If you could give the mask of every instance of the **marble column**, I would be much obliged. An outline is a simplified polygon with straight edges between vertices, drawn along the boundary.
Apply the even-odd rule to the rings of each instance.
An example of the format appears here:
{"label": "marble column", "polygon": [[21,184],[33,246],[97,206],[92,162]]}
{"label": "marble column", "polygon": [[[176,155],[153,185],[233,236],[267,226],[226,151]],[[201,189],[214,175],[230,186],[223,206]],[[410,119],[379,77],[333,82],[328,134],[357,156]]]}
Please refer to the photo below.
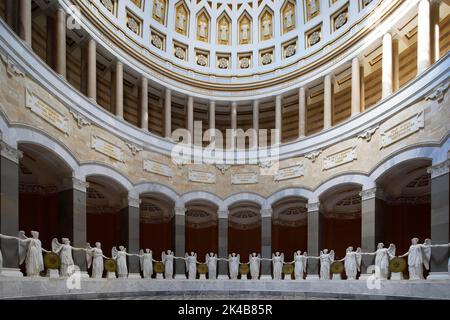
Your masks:
{"label": "marble column", "polygon": [[437,62],[440,58],[440,23],[439,25],[440,19],[440,1],[431,1],[430,15],[431,25],[430,24],[431,31],[430,29],[431,35],[431,63]]}
{"label": "marble column", "polygon": [[356,56],[352,61],[352,66],[351,99],[351,117],[355,116],[360,113],[361,109],[360,102],[361,104],[361,99],[360,76],[360,64],[359,60]]}
{"label": "marble column", "polygon": [[324,130],[331,128],[332,124],[332,110],[333,92],[332,77],[331,75],[327,75],[324,79],[324,114],[323,119],[324,125],[323,123]]}
{"label": "marble column", "polygon": [[[261,257],[264,258],[271,259],[272,251],[272,216],[273,212],[272,207],[268,209],[262,209],[261,212]],[[272,279],[272,263],[269,261],[262,261],[261,266],[261,279]]]}
{"label": "marble column", "polygon": [[[86,194],[88,185],[86,181],[73,178],[68,178],[64,180],[64,189],[58,193],[58,238],[66,237],[70,239],[72,244],[76,247],[85,248],[87,240],[86,205],[87,198]],[[74,251],[73,254],[75,265],[77,265],[84,274],[87,275],[86,255],[85,252]]]}
{"label": "marble column", "polygon": [[147,131],[148,131],[149,110],[148,105],[148,81],[146,77],[142,75],[141,80],[141,128]]}
{"label": "marble column", "polygon": [[[226,210],[222,211],[218,211],[218,258],[228,258],[228,218],[229,212]],[[219,261],[218,278],[221,279],[229,279],[228,270],[228,261]]]}
{"label": "marble column", "polygon": [[431,66],[431,42],[430,35],[431,37],[430,26],[430,4],[429,0],[420,0],[418,7],[418,16],[417,47],[418,48],[417,55],[417,73],[418,75],[422,73]]}
{"label": "marble column", "polygon": [[[124,208],[120,211],[121,219],[121,236],[123,244],[127,249],[128,253],[138,254],[140,249],[140,199],[128,197]],[[128,258],[128,266],[129,278],[139,278],[142,276],[140,274],[139,257],[132,256]]]}
{"label": "marble column", "polygon": [[[446,160],[446,161],[433,166],[428,169],[428,173],[431,174],[431,239],[433,244],[445,244],[450,243],[449,230],[449,215],[450,205],[449,201],[450,193],[450,176],[449,172],[450,164],[450,160]],[[427,279],[448,279],[448,264],[450,251],[448,247],[446,248],[432,248],[431,263],[430,269],[431,273]]]}
{"label": "marble column", "polygon": [[6,6],[6,10],[5,14],[6,18],[6,22],[15,33],[17,30],[17,9],[18,1],[16,0],[6,0],[5,2]]}
{"label": "marble column", "polygon": [[19,34],[21,38],[25,43],[31,47],[32,43],[32,0],[20,0],[20,15],[19,30]]}
{"label": "marble column", "polygon": [[253,107],[252,114],[253,120],[254,140],[254,148],[257,148],[259,143],[259,102],[258,100],[254,100],[253,103]]}
{"label": "marble column", "polygon": [[[1,152],[0,167],[1,182],[0,183],[0,233],[11,236],[17,236],[19,229],[19,161],[22,156],[22,152],[2,141],[0,141]],[[18,245],[17,241],[0,239],[0,246],[3,257],[3,268],[0,275],[7,276],[23,276],[19,269]]]}
{"label": "marble column", "polygon": [[123,93],[123,63],[119,61],[116,62],[115,79],[115,108],[116,116],[121,119],[123,119],[124,115]]}
{"label": "marble column", "polygon": [[87,81],[87,97],[95,101],[97,100],[97,73],[96,58],[97,54],[96,49],[96,43],[93,39],[89,39],[87,45],[87,74],[88,72]]}
{"label": "marble column", "polygon": [[[185,249],[185,219],[186,207],[175,207],[175,224],[174,228],[175,236],[175,256],[180,257],[184,257],[186,252]],[[177,259],[175,261],[175,279],[186,279],[185,261]]]}
{"label": "marble column", "polygon": [[[321,249],[321,220],[319,208],[320,208],[320,204],[318,203],[308,203],[308,213],[307,222],[308,238],[307,251],[309,256],[318,256]],[[316,259],[309,259],[307,269],[307,280],[319,280],[319,261]]]}
{"label": "marble column", "polygon": [[216,113],[216,102],[214,101],[210,101],[209,107],[209,111],[208,115],[209,119],[209,129],[215,129],[216,127],[215,115]]}
{"label": "marble column", "polygon": [[275,121],[276,137],[275,141],[280,144],[282,140],[282,95],[277,95],[275,101]]}
{"label": "marble column", "polygon": [[[373,252],[377,249],[377,244],[382,241],[383,233],[382,234],[383,226],[383,209],[382,190],[378,188],[373,188],[360,191],[361,201],[361,248],[363,252]],[[370,265],[374,265],[374,257],[365,255],[362,257],[361,274],[361,278],[365,274],[367,269]]]}
{"label": "marble column", "polygon": [[66,13],[62,8],[58,8],[56,11],[56,46],[55,44],[56,50],[56,62],[55,71],[66,79],[67,68],[66,67]]}
{"label": "marble column", "polygon": [[399,76],[400,68],[400,61],[399,44],[399,40],[395,38],[392,42],[392,72],[392,86],[393,92],[395,92],[399,90],[400,86],[400,74]]}
{"label": "marble column", "polygon": [[360,110],[363,111],[365,110],[365,74],[364,67],[361,63],[360,68],[360,93],[361,91],[360,96],[361,100],[360,105]]}
{"label": "marble column", "polygon": [[236,130],[237,128],[237,102],[233,102],[231,108],[231,129]]}
{"label": "marble column", "polygon": [[191,136],[192,141],[193,143],[194,135],[194,99],[191,95],[190,97],[189,95],[187,103],[186,118],[186,127],[189,132]]}
{"label": "marble column", "polygon": [[165,111],[164,109],[165,115],[165,121],[164,134],[165,138],[170,138],[172,137],[171,120],[171,90],[169,89],[165,89]]}
{"label": "marble column", "polygon": [[303,87],[299,89],[299,112],[298,110],[299,115],[298,119],[299,127],[299,138],[302,138],[306,136],[306,89]]}
{"label": "marble column", "polygon": [[392,94],[393,90],[393,53],[392,36],[390,33],[386,33],[383,38],[383,42],[382,65],[382,100]]}

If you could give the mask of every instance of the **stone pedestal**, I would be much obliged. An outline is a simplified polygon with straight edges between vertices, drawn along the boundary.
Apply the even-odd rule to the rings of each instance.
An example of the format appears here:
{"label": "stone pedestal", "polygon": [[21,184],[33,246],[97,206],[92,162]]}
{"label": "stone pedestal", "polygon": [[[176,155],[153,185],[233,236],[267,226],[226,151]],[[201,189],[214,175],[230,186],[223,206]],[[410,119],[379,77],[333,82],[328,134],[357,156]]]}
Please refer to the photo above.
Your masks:
{"label": "stone pedestal", "polygon": [[136,279],[140,279],[142,278],[140,274],[138,273],[129,273],[128,278]]}
{"label": "stone pedestal", "polygon": [[164,279],[164,277],[163,273],[156,273],[156,279]]}
{"label": "stone pedestal", "polygon": [[292,276],[290,275],[285,275],[284,278],[284,280],[292,280]]}
{"label": "stone pedestal", "polygon": [[206,280],[206,275],[204,274],[200,274],[199,279],[202,280]]}
{"label": "stone pedestal", "polygon": [[47,272],[47,277],[52,278],[59,278],[59,270],[55,269],[48,269]]}
{"label": "stone pedestal", "polygon": [[332,278],[331,280],[335,280],[334,281],[338,280],[342,280],[342,275],[340,274],[334,274],[333,273]]}
{"label": "stone pedestal", "polygon": [[219,275],[218,278],[218,280],[229,280],[230,279],[228,275]]}
{"label": "stone pedestal", "polygon": [[313,274],[312,275],[308,274],[306,278],[306,280],[311,281],[318,281],[320,280],[319,275]]}
{"label": "stone pedestal", "polygon": [[241,275],[241,280],[248,280],[248,276],[246,275]]}
{"label": "stone pedestal", "polygon": [[114,272],[108,272],[107,275],[107,279],[116,279],[117,277],[116,278],[116,273]]}
{"label": "stone pedestal", "polygon": [[450,279],[450,272],[434,272],[430,273],[426,280],[446,280]]}
{"label": "stone pedestal", "polygon": [[403,273],[398,272],[398,273],[393,272],[391,275],[391,276],[390,280],[394,280],[392,281],[399,280],[404,280]]}

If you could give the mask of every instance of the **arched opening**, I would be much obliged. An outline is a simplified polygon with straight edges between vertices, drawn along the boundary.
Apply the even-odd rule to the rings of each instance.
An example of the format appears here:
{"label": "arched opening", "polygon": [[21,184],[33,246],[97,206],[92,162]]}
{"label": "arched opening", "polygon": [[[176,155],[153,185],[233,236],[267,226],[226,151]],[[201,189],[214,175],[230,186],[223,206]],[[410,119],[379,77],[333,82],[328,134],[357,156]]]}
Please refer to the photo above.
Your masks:
{"label": "arched opening", "polygon": [[272,251],[275,252],[279,251],[284,253],[287,261],[291,261],[291,257],[295,251],[300,250],[303,252],[307,250],[307,200],[299,197],[288,197],[290,198],[285,198],[273,204],[272,235]]}
{"label": "arched opening", "polygon": [[87,226],[87,241],[92,245],[96,242],[101,242],[103,251],[106,256],[110,256],[112,247],[122,245],[127,246],[127,241],[123,236],[123,229],[125,225],[122,220],[122,212],[128,205],[127,193],[126,189],[114,180],[106,176],[94,175],[87,178],[88,185],[87,192],[86,220]]}
{"label": "arched opening", "polygon": [[361,195],[360,197],[361,188],[359,185],[349,184],[338,186],[327,191],[320,196],[320,208],[322,229],[321,236],[322,249],[326,248],[330,250],[334,250],[336,255],[336,259],[340,259],[345,256],[346,248],[352,246],[356,248],[361,246]]}
{"label": "arched opening", "polygon": [[258,204],[251,202],[240,202],[229,207],[229,217],[228,240],[228,252],[240,254],[241,258],[241,262],[248,262],[248,258],[251,253],[261,253],[261,218],[260,207]]}
{"label": "arched opening", "polygon": [[58,225],[60,217],[65,201],[63,192],[68,189],[72,188],[72,175],[71,168],[56,154],[48,149],[38,145],[29,143],[20,143],[18,149],[23,152],[23,156],[20,160],[19,164],[20,168],[19,173],[19,229],[25,231],[28,236],[31,230],[39,231],[43,248],[51,250],[51,240],[55,237],[71,236],[68,234],[62,234],[63,229]]}
{"label": "arched opening", "polygon": [[173,201],[161,194],[150,193],[141,195],[140,214],[140,248],[148,248],[152,250],[153,258],[157,260],[161,260],[161,253],[169,249],[174,251],[174,209],[175,205]]}
{"label": "arched opening", "polygon": [[186,215],[185,234],[186,240],[185,247],[187,252],[193,252],[197,253],[199,261],[204,261],[206,254],[211,252],[216,253],[218,252],[218,220],[217,213],[218,207],[210,202],[202,201],[192,201],[186,205]]}

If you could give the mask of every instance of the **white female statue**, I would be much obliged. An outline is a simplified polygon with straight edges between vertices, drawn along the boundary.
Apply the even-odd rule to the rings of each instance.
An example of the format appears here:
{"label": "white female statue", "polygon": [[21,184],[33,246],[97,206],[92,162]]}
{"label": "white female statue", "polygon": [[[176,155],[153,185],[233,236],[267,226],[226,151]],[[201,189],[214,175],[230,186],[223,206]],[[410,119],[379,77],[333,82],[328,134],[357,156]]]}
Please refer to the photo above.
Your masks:
{"label": "white female statue", "polygon": [[198,264],[197,258],[197,254],[191,251],[190,256],[187,252],[185,255],[186,270],[188,271],[188,279],[193,280],[197,279],[196,278],[197,272],[197,262]]}
{"label": "white female statue", "polygon": [[140,252],[139,256],[140,260],[140,266],[143,273],[143,278],[151,278],[153,274],[153,262],[158,262],[152,258],[152,251],[149,249],[145,249],[145,253],[143,249],[141,249]]}
{"label": "white female statue", "polygon": [[407,253],[399,257],[408,256],[408,260],[409,280],[421,280],[425,279],[423,273],[423,267],[424,265],[426,270],[429,270],[429,264],[431,257],[431,248],[436,247],[446,247],[450,246],[450,244],[432,245],[430,239],[425,239],[424,244],[418,244],[419,239],[414,237],[411,241],[411,245]]}
{"label": "white female statue", "polygon": [[36,277],[40,276],[40,272],[44,271],[44,266],[42,252],[50,252],[42,248],[41,240],[39,240],[39,232],[35,231],[31,231],[32,238],[25,237],[25,231],[19,231],[19,237],[13,237],[0,234],[0,237],[4,239],[18,240],[19,246],[19,264],[21,265],[25,262],[27,276],[32,277]]}
{"label": "white female statue", "polygon": [[271,24],[272,22],[270,16],[266,15],[263,21],[262,22],[263,32],[263,36],[265,36],[266,37],[271,35]]}
{"label": "white female statue", "polygon": [[87,265],[89,269],[90,268],[92,264],[92,273],[91,278],[101,279],[103,276],[104,267],[104,263],[103,258],[108,259],[108,258],[103,255],[103,252],[101,248],[101,244],[100,242],[96,242],[94,248],[91,247],[89,243],[87,243],[86,254]]}
{"label": "white female statue", "polygon": [[284,254],[279,252],[276,252],[276,253],[272,255],[273,271],[273,279],[276,280],[281,280],[282,278],[282,272],[284,261]]}
{"label": "white female statue", "polygon": [[162,262],[164,263],[165,275],[165,279],[172,279],[173,277],[173,271],[174,255],[172,251],[171,250],[167,250],[167,252],[162,252],[161,254]]}
{"label": "white female statue", "polygon": [[389,268],[389,264],[392,259],[395,258],[396,248],[394,244],[390,244],[389,248],[385,248],[383,243],[378,243],[376,251],[371,253],[360,253],[363,255],[375,255],[375,278],[382,280],[387,280],[389,276],[390,272]]}
{"label": "white female statue", "polygon": [[307,252],[304,252],[302,255],[300,250],[299,250],[294,253],[294,259],[292,263],[294,263],[295,275],[295,280],[299,280],[303,279],[307,266],[307,261],[308,257],[307,256]]}
{"label": "white female statue", "polygon": [[331,250],[328,254],[328,249],[324,249],[323,251],[320,251],[320,255],[319,260],[320,258],[320,279],[323,280],[330,280],[330,275],[331,263],[334,262],[335,254],[333,250]]}
{"label": "white female statue", "polygon": [[52,241],[52,251],[60,256],[61,263],[60,270],[60,275],[63,277],[68,277],[71,275],[70,270],[74,271],[73,268],[75,266],[72,254],[72,250],[86,250],[81,248],[72,247],[68,238],[62,238],[62,243],[61,245],[55,237]]}
{"label": "white female statue", "polygon": [[125,247],[123,246],[119,246],[119,250],[115,247],[112,248],[112,257],[115,261],[116,259],[117,268],[117,272],[118,278],[126,278],[128,277],[127,256],[138,256],[133,254],[128,254]]}
{"label": "white female statue", "polygon": [[249,257],[250,273],[253,280],[255,280],[259,279],[260,272],[261,256],[260,254],[252,253]]}
{"label": "white female statue", "polygon": [[155,3],[155,16],[161,19],[163,18],[163,14],[164,6],[163,2],[161,0],[157,0]]}
{"label": "white female statue", "polygon": [[209,280],[213,280],[217,279],[217,265],[218,259],[217,254],[215,254],[212,252],[208,254],[206,254],[205,258],[205,262],[208,268],[208,278]]}
{"label": "white female statue", "polygon": [[240,259],[240,255],[235,253],[230,254],[228,259],[229,265],[229,269],[230,277],[232,280],[236,280],[238,279],[239,271]]}
{"label": "white female statue", "polygon": [[344,265],[346,274],[348,280],[356,280],[357,274],[359,270],[360,272],[361,258],[361,248],[357,248],[357,250],[353,252],[353,247],[351,246],[347,248],[345,257],[338,261],[344,261]]}

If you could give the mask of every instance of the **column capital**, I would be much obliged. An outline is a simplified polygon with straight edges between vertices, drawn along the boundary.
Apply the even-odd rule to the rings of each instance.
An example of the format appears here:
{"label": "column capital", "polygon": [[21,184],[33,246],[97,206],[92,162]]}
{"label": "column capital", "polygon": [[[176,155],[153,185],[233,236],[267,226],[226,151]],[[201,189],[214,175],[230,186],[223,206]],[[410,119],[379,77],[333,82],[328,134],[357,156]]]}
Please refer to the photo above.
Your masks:
{"label": "column capital", "polygon": [[315,202],[317,203],[308,203],[307,205],[308,213],[311,212],[318,212],[320,209],[320,202]]}
{"label": "column capital", "polygon": [[384,190],[381,188],[374,187],[369,189],[363,190],[359,193],[362,199],[361,200],[363,201],[373,199],[373,198],[384,199]]}
{"label": "column capital", "polygon": [[0,141],[1,152],[1,156],[6,158],[11,161],[17,164],[18,164],[20,160],[23,156],[23,152],[11,146],[5,142],[4,141]]}
{"label": "column capital", "polygon": [[229,214],[229,210],[219,210],[217,213],[219,219],[228,219]]}
{"label": "column capital", "polygon": [[450,159],[436,165],[432,166],[427,169],[427,172],[431,175],[431,179],[437,178],[450,172]]}
{"label": "column capital", "polygon": [[140,206],[141,200],[138,198],[134,198],[129,196],[128,199],[128,206],[130,207],[139,208]]}
{"label": "column capital", "polygon": [[81,192],[86,193],[89,186],[89,183],[84,180],[73,177],[69,178],[67,178],[63,180],[63,190],[74,189]]}
{"label": "column capital", "polygon": [[178,216],[185,216],[187,209],[184,207],[182,207],[178,206],[174,208],[175,212],[175,215]]}
{"label": "column capital", "polygon": [[272,217],[273,211],[273,209],[272,208],[268,208],[266,209],[261,209],[260,211],[262,219],[263,218]]}

